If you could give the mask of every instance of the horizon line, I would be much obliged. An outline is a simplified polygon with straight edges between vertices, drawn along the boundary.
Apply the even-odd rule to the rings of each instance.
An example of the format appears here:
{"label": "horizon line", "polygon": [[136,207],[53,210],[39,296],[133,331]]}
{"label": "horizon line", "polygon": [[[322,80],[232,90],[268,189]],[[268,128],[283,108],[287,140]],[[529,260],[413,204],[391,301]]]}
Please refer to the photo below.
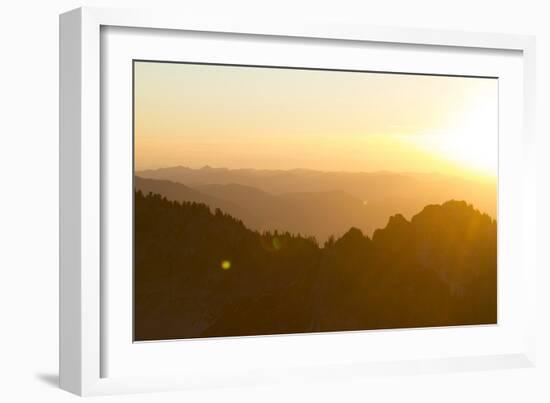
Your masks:
{"label": "horizon line", "polygon": [[482,173],[475,171],[471,172],[465,171],[464,176],[457,174],[443,173],[439,171],[395,171],[382,169],[370,171],[360,170],[355,171],[347,170],[327,170],[311,168],[300,168],[298,167],[285,169],[279,168],[254,168],[248,167],[236,168],[232,168],[224,166],[212,166],[208,164],[198,167],[194,167],[183,165],[175,165],[152,168],[144,168],[138,169],[134,166],[134,175],[141,172],[166,170],[167,169],[181,168],[194,171],[207,170],[246,171],[282,172],[303,171],[326,173],[339,173],[362,174],[386,174],[409,175],[437,175],[452,178],[469,179],[473,176],[481,180],[498,180],[498,174]]}

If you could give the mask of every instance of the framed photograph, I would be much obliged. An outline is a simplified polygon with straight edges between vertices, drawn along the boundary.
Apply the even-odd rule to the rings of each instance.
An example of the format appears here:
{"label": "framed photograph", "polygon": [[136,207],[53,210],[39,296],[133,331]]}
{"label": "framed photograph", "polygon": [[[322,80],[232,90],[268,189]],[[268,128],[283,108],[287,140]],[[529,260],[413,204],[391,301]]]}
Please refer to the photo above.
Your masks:
{"label": "framed photograph", "polygon": [[264,383],[289,380],[534,366],[535,220],[533,145],[534,39],[528,36],[352,26],[317,22],[298,25],[257,21],[216,22],[147,12],[81,8],[60,16],[60,381],[62,388],[83,395]]}

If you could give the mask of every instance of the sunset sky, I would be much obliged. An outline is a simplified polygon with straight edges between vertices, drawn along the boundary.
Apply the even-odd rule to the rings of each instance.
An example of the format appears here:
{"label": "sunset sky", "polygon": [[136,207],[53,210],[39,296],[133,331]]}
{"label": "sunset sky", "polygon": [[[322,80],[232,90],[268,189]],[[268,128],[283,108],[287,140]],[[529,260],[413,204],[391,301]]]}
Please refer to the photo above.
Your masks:
{"label": "sunset sky", "polygon": [[181,165],[196,168],[208,165],[215,167],[271,169],[307,168],[328,171],[362,171],[435,172],[495,179],[497,171],[498,105],[498,81],[494,79],[288,69],[145,62],[135,62],[135,170]]}

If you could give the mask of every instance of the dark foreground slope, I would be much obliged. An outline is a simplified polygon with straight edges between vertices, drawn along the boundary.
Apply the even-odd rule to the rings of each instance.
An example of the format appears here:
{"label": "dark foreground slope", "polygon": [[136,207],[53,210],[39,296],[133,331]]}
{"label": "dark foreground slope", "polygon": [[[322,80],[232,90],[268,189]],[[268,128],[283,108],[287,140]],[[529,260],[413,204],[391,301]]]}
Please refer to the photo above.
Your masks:
{"label": "dark foreground slope", "polygon": [[496,323],[496,222],[464,202],[453,201],[426,207],[409,221],[398,215],[392,217],[385,228],[376,231],[371,240],[354,227],[337,240],[330,240],[321,248],[314,239],[283,233],[259,233],[249,230],[239,221],[219,210],[212,212],[203,204],[170,202],[158,195],[135,193],[135,340],[144,340],[391,328]]}

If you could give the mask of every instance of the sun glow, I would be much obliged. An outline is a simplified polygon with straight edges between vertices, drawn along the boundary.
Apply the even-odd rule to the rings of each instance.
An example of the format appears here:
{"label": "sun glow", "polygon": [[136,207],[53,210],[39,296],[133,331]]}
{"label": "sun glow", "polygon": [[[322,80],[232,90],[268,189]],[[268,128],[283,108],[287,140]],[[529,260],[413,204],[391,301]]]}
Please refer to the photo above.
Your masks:
{"label": "sun glow", "polygon": [[375,172],[380,171],[434,173],[494,179],[497,175],[498,141],[498,79],[480,78],[297,70],[291,69],[260,69],[251,67],[203,66],[140,62],[135,65],[135,161],[137,170],[183,165],[192,167],[211,166],[234,168],[290,169],[299,168],[329,171]]}
{"label": "sun glow", "polygon": [[457,112],[453,118],[445,125],[436,131],[408,138],[417,148],[457,166],[468,172],[487,177],[496,178],[498,169],[498,104],[494,102],[487,102],[487,97],[480,97],[476,99],[471,99],[467,107]]}

